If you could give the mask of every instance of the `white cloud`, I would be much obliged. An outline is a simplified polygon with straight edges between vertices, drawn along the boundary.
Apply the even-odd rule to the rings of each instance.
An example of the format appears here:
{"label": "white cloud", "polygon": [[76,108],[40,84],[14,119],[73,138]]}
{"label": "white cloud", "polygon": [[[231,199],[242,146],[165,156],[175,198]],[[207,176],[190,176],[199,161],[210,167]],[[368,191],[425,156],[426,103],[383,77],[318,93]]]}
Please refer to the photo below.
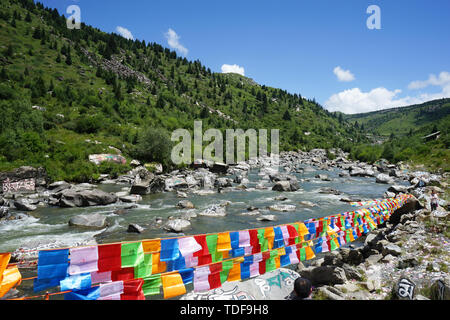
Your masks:
{"label": "white cloud", "polygon": [[332,95],[324,104],[329,111],[340,111],[349,114],[368,112],[423,103],[428,101],[450,97],[450,72],[443,71],[437,76],[432,73],[426,81],[413,81],[408,85],[408,89],[413,90],[422,89],[430,86],[441,87],[441,91],[436,93],[422,93],[412,96],[398,97],[402,90],[398,89],[392,91],[382,87],[373,89],[368,92],[364,92],[357,88],[349,89]]}
{"label": "white cloud", "polygon": [[437,78],[435,74],[430,74],[428,80],[422,81],[415,81],[411,82],[408,86],[409,89],[414,90],[418,89],[422,89],[429,86],[440,86],[444,88],[449,85],[450,85],[450,73],[445,71],[441,72]]}
{"label": "white cloud", "polygon": [[183,46],[179,41],[180,37],[179,36],[173,29],[169,28],[167,32],[167,33],[164,34],[168,41],[168,45],[173,49],[178,50],[182,55],[186,56],[188,53],[188,49]]}
{"label": "white cloud", "polygon": [[131,32],[127,29],[123,27],[119,26],[117,26],[116,29],[117,32],[123,37],[127,39],[135,40]]}
{"label": "white cloud", "polygon": [[339,81],[344,82],[349,82],[355,80],[355,79],[354,75],[349,71],[351,70],[343,70],[340,66],[336,66],[333,71],[334,73],[337,77]]}
{"label": "white cloud", "polygon": [[245,72],[244,67],[239,66],[235,64],[233,65],[223,64],[221,68],[223,74],[224,73],[235,73],[239,74],[243,76],[245,76]]}
{"label": "white cloud", "polygon": [[349,89],[332,95],[325,103],[325,107],[330,111],[340,111],[349,114],[362,113],[397,107],[401,107],[410,105],[419,104],[432,100],[450,97],[450,86],[448,86],[439,93],[430,94],[426,93],[413,97],[408,96],[404,97],[397,97],[402,91],[398,89],[391,91],[383,87],[375,88],[368,92],[363,92],[358,88]]}

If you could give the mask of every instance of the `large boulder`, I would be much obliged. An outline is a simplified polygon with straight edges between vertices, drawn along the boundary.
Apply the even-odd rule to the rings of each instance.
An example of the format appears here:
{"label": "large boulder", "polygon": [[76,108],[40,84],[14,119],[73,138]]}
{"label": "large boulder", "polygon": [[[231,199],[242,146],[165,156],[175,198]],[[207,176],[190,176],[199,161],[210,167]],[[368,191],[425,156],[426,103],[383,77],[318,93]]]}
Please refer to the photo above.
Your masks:
{"label": "large boulder", "polygon": [[225,206],[219,205],[212,205],[212,206],[203,211],[199,213],[199,215],[203,216],[218,217],[222,217],[227,215]]}
{"label": "large boulder", "polygon": [[155,177],[153,173],[149,172],[146,168],[143,167],[139,167],[135,169],[136,175],[133,182],[130,190],[130,194],[144,195],[152,193],[151,192],[151,184],[153,181]]}
{"label": "large boulder", "polygon": [[376,178],[376,183],[387,184],[393,184],[394,182],[394,181],[389,175],[381,173],[382,174],[377,175]]}
{"label": "large boulder", "polygon": [[92,214],[78,215],[74,217],[72,217],[69,221],[69,226],[83,227],[87,228],[100,229],[104,228],[107,225],[106,220],[106,216],[96,213],[97,214]]}
{"label": "large boulder", "polygon": [[19,199],[21,200],[16,200],[14,201],[14,205],[16,208],[17,209],[23,211],[33,211],[37,209],[37,207],[31,204],[26,200],[24,199]]}
{"label": "large boulder", "polygon": [[286,181],[288,180],[284,181],[280,181],[276,182],[272,189],[274,191],[286,192],[297,191],[299,188],[298,182],[296,180]]}
{"label": "large boulder", "polygon": [[164,230],[171,232],[175,232],[177,233],[182,232],[187,229],[191,226],[191,224],[189,220],[178,218],[174,218],[176,219],[169,219],[163,227]]}
{"label": "large boulder", "polygon": [[68,189],[61,192],[60,195],[59,205],[63,207],[86,207],[91,206],[106,205],[111,204],[116,202],[118,198],[115,194],[108,193],[98,189],[92,190],[76,190]]}
{"label": "large boulder", "polygon": [[48,178],[46,170],[42,167],[36,168],[29,166],[23,166],[8,172],[0,172],[0,183],[4,183],[8,178],[10,182],[32,179],[34,180],[34,184],[37,188],[37,186],[46,186]]}
{"label": "large boulder", "polygon": [[178,189],[187,189],[189,186],[185,179],[181,177],[171,177],[165,180],[165,190],[168,191],[172,191]]}
{"label": "large boulder", "polygon": [[226,282],[219,288],[213,290],[202,292],[196,292],[192,291],[181,297],[180,300],[220,300],[224,301],[235,300],[285,300],[292,293],[294,280],[300,277],[298,273],[292,270],[285,268],[280,268],[256,277],[240,281]]}
{"label": "large boulder", "polygon": [[310,280],[314,286],[321,285],[329,285],[344,284],[347,280],[344,269],[340,267],[330,266],[319,266],[315,267],[313,266],[304,269],[299,272],[301,277],[306,278]]}

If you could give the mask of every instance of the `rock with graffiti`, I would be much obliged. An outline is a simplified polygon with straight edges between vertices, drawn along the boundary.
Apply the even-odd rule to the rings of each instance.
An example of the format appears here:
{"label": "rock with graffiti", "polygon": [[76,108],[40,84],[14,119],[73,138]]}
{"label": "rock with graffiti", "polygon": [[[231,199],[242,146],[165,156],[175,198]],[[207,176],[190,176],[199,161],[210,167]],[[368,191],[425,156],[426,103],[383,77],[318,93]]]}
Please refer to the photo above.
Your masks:
{"label": "rock with graffiti", "polygon": [[12,181],[8,178],[2,182],[2,189],[3,193],[7,193],[9,192],[13,193],[20,192],[34,192],[35,190],[35,179],[31,178],[29,179],[25,179],[17,181]]}
{"label": "rock with graffiti", "polygon": [[245,281],[237,282],[226,282],[219,288],[205,292],[191,292],[183,296],[180,300],[284,300],[292,292],[295,279],[299,277],[298,273],[292,270],[285,268],[282,268]]}
{"label": "rock with graffiti", "polygon": [[126,164],[127,159],[120,155],[110,154],[91,154],[93,155],[89,155],[89,161],[97,165],[101,164],[103,162],[107,161],[114,162],[120,164]]}

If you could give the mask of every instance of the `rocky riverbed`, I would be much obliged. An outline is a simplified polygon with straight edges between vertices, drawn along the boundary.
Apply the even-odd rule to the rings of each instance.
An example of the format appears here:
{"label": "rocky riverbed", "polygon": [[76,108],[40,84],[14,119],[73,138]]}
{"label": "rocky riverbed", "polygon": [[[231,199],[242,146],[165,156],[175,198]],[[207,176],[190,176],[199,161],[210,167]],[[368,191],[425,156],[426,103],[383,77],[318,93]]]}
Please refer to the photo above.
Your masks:
{"label": "rocky riverbed", "polygon": [[[0,174],[0,181],[9,180],[35,179],[35,190],[31,192],[5,192],[0,195],[0,251],[13,251],[15,260],[34,259],[33,254],[26,254],[21,249],[38,249],[160,237],[244,229],[304,220],[352,210],[348,202],[395,196],[400,193],[411,193],[416,197],[421,210],[412,210],[403,219],[376,231],[377,238],[356,249],[344,248],[325,257],[319,257],[301,272],[306,274],[311,267],[333,269],[342,275],[343,266],[351,269],[342,283],[321,283],[318,297],[352,298],[351,293],[357,298],[383,299],[391,293],[385,292],[396,279],[391,271],[399,265],[399,270],[410,274],[418,283],[433,281],[445,271],[448,263],[448,234],[447,217],[448,203],[442,199],[437,212],[430,213],[430,191],[435,190],[442,196],[447,188],[448,176],[419,171],[409,171],[406,167],[381,161],[373,165],[349,160],[347,153],[333,149],[334,159],[327,158],[325,150],[316,149],[309,152],[283,152],[277,163],[274,158],[253,159],[234,165],[196,161],[191,168],[168,173],[150,172],[135,160],[133,171],[114,179],[103,174],[98,181],[76,184],[61,181],[49,183],[44,171],[39,168],[23,167],[12,172]],[[400,248],[405,254],[386,253],[387,242]],[[358,279],[350,278],[351,275],[362,274]],[[417,269],[417,279],[413,276]]]}

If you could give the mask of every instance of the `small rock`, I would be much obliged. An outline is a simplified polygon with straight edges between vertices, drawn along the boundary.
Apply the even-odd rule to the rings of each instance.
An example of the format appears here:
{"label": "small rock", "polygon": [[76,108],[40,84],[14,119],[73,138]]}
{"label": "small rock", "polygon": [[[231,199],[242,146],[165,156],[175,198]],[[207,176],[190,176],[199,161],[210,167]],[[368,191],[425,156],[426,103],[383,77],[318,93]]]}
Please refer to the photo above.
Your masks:
{"label": "small rock", "polygon": [[145,229],[142,227],[136,224],[130,224],[128,227],[127,232],[132,233],[142,233]]}

